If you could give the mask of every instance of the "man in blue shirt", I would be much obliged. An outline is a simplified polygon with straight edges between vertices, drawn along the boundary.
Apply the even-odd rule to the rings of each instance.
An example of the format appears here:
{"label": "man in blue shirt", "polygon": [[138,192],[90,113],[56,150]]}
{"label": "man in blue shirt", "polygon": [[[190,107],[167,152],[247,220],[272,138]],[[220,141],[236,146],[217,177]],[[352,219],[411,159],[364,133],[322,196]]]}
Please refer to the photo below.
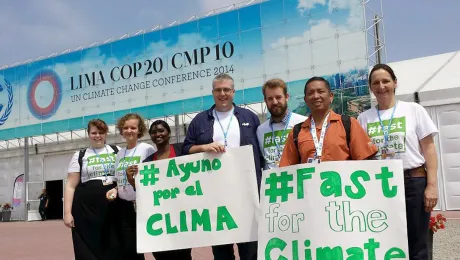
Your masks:
{"label": "man in blue shirt", "polygon": [[[258,187],[260,187],[261,171],[263,160],[260,152],[256,134],[257,129],[260,124],[259,117],[248,109],[237,107],[233,102],[235,91],[233,78],[227,74],[221,74],[215,77],[212,84],[213,88],[212,92],[215,103],[211,108],[198,114],[191,122],[184,141],[183,150],[183,155],[204,152],[225,152],[226,147],[237,147],[247,145],[252,145],[256,170],[256,175]],[[257,242],[250,242],[248,243],[238,243],[238,249],[241,260],[257,260]],[[212,248],[215,260],[234,259],[233,244],[223,245],[213,246]]]}

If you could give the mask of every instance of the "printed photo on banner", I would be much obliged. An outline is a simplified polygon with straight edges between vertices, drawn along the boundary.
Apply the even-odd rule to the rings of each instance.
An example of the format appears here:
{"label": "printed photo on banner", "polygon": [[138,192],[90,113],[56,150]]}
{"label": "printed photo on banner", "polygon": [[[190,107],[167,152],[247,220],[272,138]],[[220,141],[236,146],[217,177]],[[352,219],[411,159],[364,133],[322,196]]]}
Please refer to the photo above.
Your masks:
{"label": "printed photo on banner", "polygon": [[259,201],[252,147],[248,146],[234,148],[228,148],[225,153],[202,153],[139,164],[139,173],[136,177],[137,230],[137,251],[141,253],[235,243],[256,241],[257,237]]}
{"label": "printed photo on banner", "polygon": [[303,164],[264,171],[262,181],[259,227],[258,257],[265,260],[286,259],[408,259],[408,253],[402,160],[386,160],[384,161],[355,161],[323,162],[319,164]]}

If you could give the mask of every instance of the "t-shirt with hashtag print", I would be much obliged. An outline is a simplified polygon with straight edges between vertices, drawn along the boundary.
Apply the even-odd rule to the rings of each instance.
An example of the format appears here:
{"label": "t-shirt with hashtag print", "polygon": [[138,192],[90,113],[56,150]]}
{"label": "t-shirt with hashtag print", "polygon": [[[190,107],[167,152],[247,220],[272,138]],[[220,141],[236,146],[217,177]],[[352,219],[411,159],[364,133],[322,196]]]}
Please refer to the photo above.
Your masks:
{"label": "t-shirt with hashtag print", "polygon": [[[139,143],[137,148],[129,149],[124,148],[118,152],[116,159],[116,173],[118,189],[118,196],[122,199],[129,201],[132,201],[136,199],[136,194],[133,187],[127,180],[125,172],[129,166],[142,163],[145,159],[157,150],[151,145],[146,143]],[[125,150],[126,152],[126,158],[125,155]]]}
{"label": "t-shirt with hashtag print", "polygon": [[[417,103],[411,102],[398,101],[396,107],[389,131],[388,146],[391,152],[387,159],[402,159],[404,170],[416,168],[423,165],[425,162],[419,143],[419,141],[429,135],[434,135],[438,133],[438,129],[424,108]],[[375,157],[382,160],[382,149],[385,145],[384,138],[384,132],[380,123],[376,107],[374,107],[358,115],[358,120],[360,124],[368,134],[372,141],[379,149]],[[391,116],[393,112],[393,108],[385,110],[381,110],[380,114],[384,127],[388,127]]]}
{"label": "t-shirt with hashtag print", "polygon": [[[267,120],[258,127],[257,132],[257,137],[259,144],[260,149],[265,161],[265,170],[270,169],[276,168],[278,166],[275,164],[276,160],[280,160],[285,143],[289,133],[291,132],[293,127],[297,124],[305,121],[308,118],[299,114],[293,113],[292,114],[289,120],[287,128],[285,132],[285,136],[282,136],[286,125],[285,122],[272,123],[275,139],[274,141],[272,130],[270,126],[270,119]],[[280,158],[278,158],[278,149],[276,143],[279,145],[280,153]]]}
{"label": "t-shirt with hashtag print", "polygon": [[[115,164],[116,156],[113,150],[109,145],[105,145],[103,148],[95,149],[96,153],[94,153],[93,149],[87,148],[84,156],[82,159],[82,171],[80,174],[81,178],[81,182],[84,183],[90,180],[105,180],[106,176],[113,181],[115,181]],[[80,170],[80,166],[78,160],[80,151],[76,151],[73,156],[69,164],[68,171],[69,174],[81,171]]]}

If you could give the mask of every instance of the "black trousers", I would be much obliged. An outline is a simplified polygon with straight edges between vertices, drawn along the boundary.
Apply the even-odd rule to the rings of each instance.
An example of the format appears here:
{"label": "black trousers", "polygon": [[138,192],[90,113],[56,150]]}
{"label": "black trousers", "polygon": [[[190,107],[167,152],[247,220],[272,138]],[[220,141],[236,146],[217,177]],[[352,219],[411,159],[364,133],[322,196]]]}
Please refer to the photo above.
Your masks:
{"label": "black trousers", "polygon": [[[239,255],[241,260],[257,260],[257,241],[253,242],[241,243],[237,243]],[[228,244],[224,245],[212,246],[213,256],[214,254],[214,260],[234,260],[235,258],[234,253],[233,244]]]}
{"label": "black trousers", "polygon": [[430,213],[425,212],[424,199],[424,194],[427,183],[426,177],[415,177],[405,176],[405,182],[404,180],[405,187],[406,209],[407,231],[408,236],[409,256],[409,260],[428,260],[428,237],[429,229]]}
{"label": "black trousers", "polygon": [[152,253],[156,260],[167,260],[171,259],[180,260],[192,260],[191,251],[193,250],[190,248],[188,249],[184,249],[167,251],[155,252]]}
{"label": "black trousers", "polygon": [[39,213],[41,217],[41,221],[42,219],[43,221],[47,219],[47,214],[46,216],[47,210],[45,207],[39,207]]}
{"label": "black trousers", "polygon": [[122,260],[144,260],[144,254],[138,254],[137,251],[136,228],[136,214],[133,202],[121,199],[117,199],[118,207],[118,214],[119,231],[118,229],[119,234],[122,254]]}

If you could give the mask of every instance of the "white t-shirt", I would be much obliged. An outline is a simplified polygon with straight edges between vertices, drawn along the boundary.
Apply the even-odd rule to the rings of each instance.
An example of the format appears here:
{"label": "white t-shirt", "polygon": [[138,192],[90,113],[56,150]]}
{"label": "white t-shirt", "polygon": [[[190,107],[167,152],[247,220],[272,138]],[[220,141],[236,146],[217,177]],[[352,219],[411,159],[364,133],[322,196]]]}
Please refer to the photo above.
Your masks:
{"label": "white t-shirt", "polygon": [[116,170],[116,174],[118,189],[118,196],[122,199],[129,201],[132,201],[136,199],[136,194],[132,185],[127,182],[127,178],[125,172],[128,167],[129,166],[142,163],[142,161],[155,152],[156,150],[152,145],[145,143],[139,143],[136,148],[126,150],[126,148],[121,149],[118,153],[116,157],[116,164],[117,166]]}
{"label": "white t-shirt", "polygon": [[[388,145],[390,152],[395,156],[388,156],[387,159],[402,159],[404,170],[411,169],[422,166],[425,162],[420,146],[419,141],[429,135],[436,135],[439,131],[424,108],[417,103],[411,102],[398,101],[391,124]],[[384,146],[384,136],[376,108],[374,107],[359,115],[358,120],[379,150],[376,156],[378,159],[382,159],[381,150]],[[389,122],[393,111],[393,107],[387,110],[380,110],[380,114],[384,127],[388,127]]]}
{"label": "white t-shirt", "polygon": [[[105,147],[94,150],[90,148],[87,148],[84,156],[82,159],[82,163],[81,182],[84,183],[90,180],[105,180],[107,175],[109,181],[116,181],[115,176],[115,164],[116,156],[113,149],[109,145],[105,145]],[[80,166],[78,162],[79,153],[80,151],[74,152],[74,154],[69,164],[68,173],[80,172]]]}
{"label": "white t-shirt", "polygon": [[[228,127],[227,140],[227,147],[240,147],[240,131],[239,124],[238,120],[233,113],[233,109],[227,112],[219,112],[214,109],[213,112],[214,117],[213,134],[213,141],[220,143],[223,145],[225,144],[224,131],[226,132]],[[216,115],[217,112],[217,117]],[[220,125],[219,123],[220,120]],[[229,125],[230,122],[230,127]]]}
{"label": "white t-shirt", "polygon": [[[289,120],[287,115],[281,122],[277,123],[270,124],[270,119],[266,121],[259,126],[257,130],[257,136],[261,152],[266,162],[265,166],[265,170],[275,168],[277,168],[276,161],[280,161],[282,153],[285,143],[290,132],[296,124],[303,122],[308,118],[299,114],[292,113]],[[273,133],[272,131],[271,124],[273,128]],[[277,143],[280,147],[278,149]],[[276,138],[273,140],[273,136]]]}

